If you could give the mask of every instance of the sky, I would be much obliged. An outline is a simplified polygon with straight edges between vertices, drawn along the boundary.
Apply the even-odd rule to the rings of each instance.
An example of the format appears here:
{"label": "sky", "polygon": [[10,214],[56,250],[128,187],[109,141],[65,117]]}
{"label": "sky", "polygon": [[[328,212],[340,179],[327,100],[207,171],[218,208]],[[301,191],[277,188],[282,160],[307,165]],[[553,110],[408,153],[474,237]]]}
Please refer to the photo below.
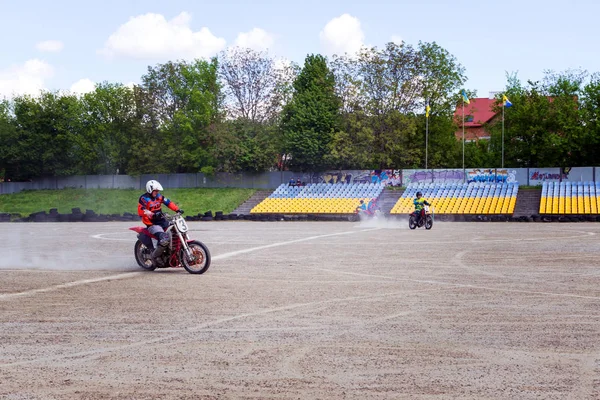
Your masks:
{"label": "sky", "polygon": [[490,91],[502,91],[506,85],[506,74],[516,72],[522,81],[542,79],[545,70],[561,71],[580,68],[592,72],[600,72],[600,32],[597,28],[600,2],[589,0],[556,1],[520,0],[491,1],[479,0],[346,1],[312,0],[293,1],[115,0],[94,1],[70,0],[0,0],[0,98],[20,94],[35,94],[41,90],[69,90],[76,93],[92,91],[96,82],[139,83],[149,66],[180,59],[209,58],[231,46],[242,46],[266,51],[274,57],[302,63],[307,54],[321,53],[327,56],[355,52],[362,46],[382,46],[391,41],[417,45],[419,41],[436,43],[450,52],[466,70],[466,89],[475,90],[478,97],[488,97]]}

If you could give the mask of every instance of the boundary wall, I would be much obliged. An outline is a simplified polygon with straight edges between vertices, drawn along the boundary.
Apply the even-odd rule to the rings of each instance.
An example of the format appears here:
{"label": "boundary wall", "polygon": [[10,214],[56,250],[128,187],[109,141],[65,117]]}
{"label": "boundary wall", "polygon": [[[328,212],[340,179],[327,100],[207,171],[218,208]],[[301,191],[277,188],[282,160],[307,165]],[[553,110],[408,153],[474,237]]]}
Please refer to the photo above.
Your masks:
{"label": "boundary wall", "polygon": [[259,189],[276,189],[280,184],[299,179],[305,183],[382,183],[387,186],[406,186],[412,183],[425,183],[516,182],[523,186],[541,186],[543,182],[582,181],[596,181],[596,176],[600,181],[600,167],[576,167],[572,168],[504,168],[434,169],[407,169],[361,170],[338,170],[308,173],[285,171],[266,172],[257,174],[245,173],[234,174],[228,173],[218,173],[213,177],[208,177],[201,173],[191,174],[146,174],[138,176],[118,175],[89,175],[41,178],[26,182],[0,182],[0,194],[8,194],[28,190],[51,190],[69,188],[96,189],[129,189],[144,190],[145,182],[151,179],[157,179],[166,188],[223,188],[227,187]]}

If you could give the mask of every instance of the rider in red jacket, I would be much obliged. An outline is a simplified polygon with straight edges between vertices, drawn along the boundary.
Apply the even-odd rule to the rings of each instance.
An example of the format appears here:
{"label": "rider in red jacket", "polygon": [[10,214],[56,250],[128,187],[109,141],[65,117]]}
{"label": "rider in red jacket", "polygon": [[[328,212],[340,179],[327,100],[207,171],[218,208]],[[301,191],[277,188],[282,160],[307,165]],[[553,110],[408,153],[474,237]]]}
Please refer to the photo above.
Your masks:
{"label": "rider in red jacket", "polygon": [[161,184],[155,180],[151,180],[146,183],[146,193],[140,196],[138,204],[138,215],[142,217],[142,221],[147,227],[149,232],[158,238],[158,245],[152,254],[153,261],[164,252],[169,242],[169,236],[164,232],[168,225],[168,221],[163,217],[161,207],[164,203],[170,210],[182,212],[176,204],[158,192],[164,190]]}

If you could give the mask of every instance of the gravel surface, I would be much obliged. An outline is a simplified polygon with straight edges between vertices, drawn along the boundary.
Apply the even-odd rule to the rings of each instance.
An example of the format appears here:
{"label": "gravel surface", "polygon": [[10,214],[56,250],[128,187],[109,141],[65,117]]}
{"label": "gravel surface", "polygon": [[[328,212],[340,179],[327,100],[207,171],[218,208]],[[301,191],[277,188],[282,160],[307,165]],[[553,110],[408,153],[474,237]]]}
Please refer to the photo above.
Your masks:
{"label": "gravel surface", "polygon": [[191,222],[191,237],[202,241],[210,248],[214,261],[206,274],[193,276],[181,268],[142,272],[133,260],[134,233],[126,229],[137,223],[3,223],[0,238],[4,252],[0,264],[0,399],[268,399],[600,399],[600,282],[599,223],[435,223],[432,230],[409,231],[405,221],[382,221],[374,223],[326,222]]}

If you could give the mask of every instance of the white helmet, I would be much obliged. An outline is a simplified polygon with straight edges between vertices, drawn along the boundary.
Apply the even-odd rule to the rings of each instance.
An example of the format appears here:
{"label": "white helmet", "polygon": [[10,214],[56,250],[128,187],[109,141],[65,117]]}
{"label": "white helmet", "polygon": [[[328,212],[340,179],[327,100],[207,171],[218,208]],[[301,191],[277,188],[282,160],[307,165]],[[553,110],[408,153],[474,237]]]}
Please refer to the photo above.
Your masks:
{"label": "white helmet", "polygon": [[152,193],[152,191],[157,190],[161,191],[164,189],[163,188],[159,182],[155,180],[151,180],[146,183],[146,189],[147,193]]}

